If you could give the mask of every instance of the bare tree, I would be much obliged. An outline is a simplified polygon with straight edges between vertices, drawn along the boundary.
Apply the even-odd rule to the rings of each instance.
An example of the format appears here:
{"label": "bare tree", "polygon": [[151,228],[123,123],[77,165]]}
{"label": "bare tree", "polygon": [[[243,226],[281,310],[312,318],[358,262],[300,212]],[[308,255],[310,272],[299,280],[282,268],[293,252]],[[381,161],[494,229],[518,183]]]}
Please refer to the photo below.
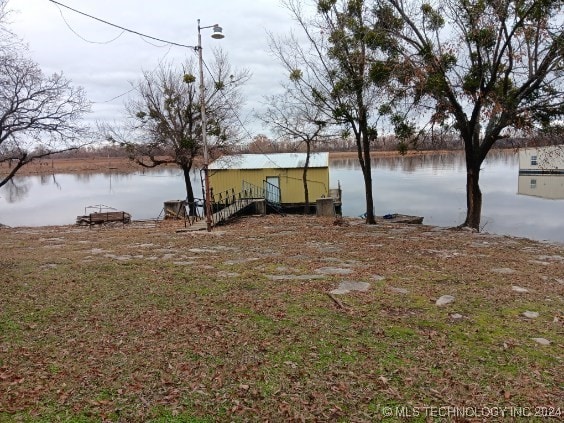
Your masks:
{"label": "bare tree", "polygon": [[310,104],[305,104],[300,92],[290,86],[286,86],[285,91],[281,94],[265,97],[267,106],[264,112],[258,115],[259,119],[272,128],[279,138],[285,140],[293,140],[296,149],[305,144],[306,158],[302,176],[305,202],[304,213],[309,214],[310,206],[307,174],[312,150],[315,144],[331,138],[335,135],[330,133],[330,127],[331,117],[327,115],[323,108]]}
{"label": "bare tree", "polygon": [[[190,179],[190,172],[194,167],[196,159],[202,157],[202,127],[199,90],[196,81],[195,60],[189,60],[179,66],[166,62],[154,71],[146,71],[137,86],[138,97],[125,104],[129,124],[124,128],[105,126],[103,130],[108,138],[125,146],[130,153],[130,158],[145,167],[155,167],[168,164],[176,164],[183,172],[188,202],[193,205],[195,198]],[[211,76],[205,83],[205,100],[209,155],[215,157],[227,152],[241,140],[241,127],[237,112],[243,101],[240,89],[249,78],[249,72],[245,70],[232,71],[226,55],[220,50],[214,50],[214,63],[208,69]]]}
{"label": "bare tree", "polygon": [[80,120],[90,109],[90,104],[82,88],[73,86],[62,74],[44,75],[36,63],[25,57],[26,48],[6,27],[6,1],[0,1],[0,31],[4,37],[0,43],[0,165],[7,162],[9,166],[1,166],[0,187],[6,184],[25,165],[36,159],[65,151],[74,150],[90,142],[88,129]]}
{"label": "bare tree", "polygon": [[304,40],[299,39],[292,34],[284,38],[271,37],[271,49],[274,55],[290,73],[290,77],[305,106],[322,109],[332,123],[341,126],[343,138],[353,135],[364,181],[366,205],[366,223],[375,224],[371,160],[371,148],[378,136],[377,125],[385,121],[396,126],[401,125],[406,135],[410,126],[406,124],[401,116],[394,114],[396,93],[389,89],[389,72],[379,74],[380,78],[373,78],[375,72],[385,66],[388,54],[385,40],[379,40],[371,3],[363,0],[315,0],[316,13],[314,17],[308,17],[304,10],[305,0],[284,0],[284,4],[298,24]]}
{"label": "bare tree", "polygon": [[493,1],[459,0],[428,1],[423,0],[380,0],[376,8],[381,28],[395,40],[394,50],[403,71],[399,76],[412,88],[415,99],[431,109],[431,122],[452,127],[459,134],[464,144],[467,174],[467,215],[462,225],[480,230],[482,199],[479,183],[480,169],[490,149],[501,140],[516,132],[527,133],[541,127],[547,128],[561,121],[564,111],[563,70],[564,63],[563,6],[562,0],[497,0]]}

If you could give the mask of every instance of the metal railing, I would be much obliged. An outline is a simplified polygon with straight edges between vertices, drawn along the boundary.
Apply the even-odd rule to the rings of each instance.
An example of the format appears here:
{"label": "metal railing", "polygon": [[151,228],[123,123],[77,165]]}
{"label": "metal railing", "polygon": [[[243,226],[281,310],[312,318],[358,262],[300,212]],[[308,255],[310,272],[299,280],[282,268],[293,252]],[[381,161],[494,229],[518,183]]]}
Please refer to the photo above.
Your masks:
{"label": "metal railing", "polygon": [[266,201],[273,204],[277,206],[280,206],[281,202],[281,198],[280,187],[272,184],[265,180],[266,181],[263,181],[265,192],[265,197]]}
{"label": "metal railing", "polygon": [[212,208],[213,212],[212,219],[214,225],[222,222],[228,219],[234,214],[240,211],[255,201],[264,199],[277,210],[280,208],[280,188],[264,180],[262,188],[246,181],[242,181],[242,192],[236,193],[234,189],[227,190],[219,193],[212,193]]}
{"label": "metal railing", "polygon": [[263,179],[263,187],[259,187],[253,184],[246,181],[243,181],[242,185],[244,198],[264,199],[268,202],[273,204],[279,206],[281,202],[281,195],[279,187],[270,183]]}
{"label": "metal railing", "polygon": [[245,198],[264,199],[265,197],[264,188],[260,187],[257,186],[244,180],[243,179],[242,186],[242,194],[243,198]]}
{"label": "metal railing", "polygon": [[234,189],[230,189],[232,190],[227,190],[216,194],[212,193],[211,197],[212,203],[212,210],[216,210],[230,205],[235,202],[239,198],[241,198],[241,193],[236,194]]}
{"label": "metal railing", "polygon": [[237,213],[244,209],[246,207],[254,203],[257,199],[247,198],[242,198],[240,197],[235,199],[232,203],[216,212],[212,216],[212,220],[214,225],[216,225],[227,220]]}

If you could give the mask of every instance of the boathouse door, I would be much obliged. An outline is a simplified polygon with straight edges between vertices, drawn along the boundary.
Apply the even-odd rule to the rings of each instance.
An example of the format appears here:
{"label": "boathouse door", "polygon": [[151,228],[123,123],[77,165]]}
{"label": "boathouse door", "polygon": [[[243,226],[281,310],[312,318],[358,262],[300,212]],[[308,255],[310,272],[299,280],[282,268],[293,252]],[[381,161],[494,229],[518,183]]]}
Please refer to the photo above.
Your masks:
{"label": "boathouse door", "polygon": [[280,187],[280,178],[277,176],[267,176],[265,183],[265,199],[270,202],[275,203],[280,203],[281,198]]}

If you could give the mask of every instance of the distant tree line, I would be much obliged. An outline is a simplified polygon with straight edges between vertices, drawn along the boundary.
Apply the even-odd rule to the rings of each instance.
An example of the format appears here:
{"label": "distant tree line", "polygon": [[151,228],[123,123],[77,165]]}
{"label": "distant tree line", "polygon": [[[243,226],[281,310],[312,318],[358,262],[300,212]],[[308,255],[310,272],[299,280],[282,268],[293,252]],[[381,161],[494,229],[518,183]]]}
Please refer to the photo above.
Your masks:
{"label": "distant tree line", "polygon": [[[233,154],[271,154],[293,152],[305,152],[306,146],[299,140],[274,139],[260,133],[249,142],[243,141],[231,147],[226,153]],[[555,145],[561,145],[564,140],[564,131],[556,131],[551,133],[541,132],[527,136],[509,137],[499,141],[495,147],[499,149],[514,149],[528,147],[535,147]],[[100,145],[100,144],[85,146],[79,149],[51,154],[53,158],[97,158],[101,157],[122,158],[131,158],[131,153],[122,145],[114,143]],[[427,135],[420,135],[415,146],[412,146],[411,150],[424,151],[459,151],[463,149],[462,140],[455,134],[431,134]],[[353,138],[341,138],[335,137],[316,144],[315,151],[320,152],[356,152],[356,146]],[[398,152],[398,139],[393,134],[380,137],[372,143],[371,151],[376,151]],[[170,156],[174,153],[168,148],[163,148],[154,151],[157,156]],[[42,150],[38,149],[34,154],[40,155]]]}
{"label": "distant tree line", "polygon": [[[250,142],[239,144],[233,149],[233,153],[264,154],[269,154],[291,152],[305,152],[306,148],[303,142],[299,140],[273,139],[261,134],[254,137]],[[546,133],[541,132],[532,135],[508,137],[501,140],[495,145],[497,149],[515,149],[525,147],[559,145],[564,141],[564,132]],[[420,134],[410,147],[411,150],[424,151],[436,151],[445,150],[450,151],[463,150],[464,146],[462,141],[457,134],[443,134]],[[315,152],[356,152],[356,144],[353,138],[336,138],[327,139],[315,144]],[[394,135],[381,136],[371,143],[371,151],[404,152],[399,150],[400,140]]]}

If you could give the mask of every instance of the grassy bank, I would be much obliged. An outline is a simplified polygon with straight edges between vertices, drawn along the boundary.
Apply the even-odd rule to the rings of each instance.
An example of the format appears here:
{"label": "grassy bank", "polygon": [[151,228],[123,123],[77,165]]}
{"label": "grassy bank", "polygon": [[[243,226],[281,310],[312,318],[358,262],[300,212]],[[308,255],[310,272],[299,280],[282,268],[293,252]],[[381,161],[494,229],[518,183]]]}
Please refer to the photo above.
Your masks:
{"label": "grassy bank", "polygon": [[[475,411],[517,416],[529,412],[557,413],[564,396],[562,372],[564,269],[564,247],[527,240],[412,225],[381,225],[368,227],[356,219],[336,227],[331,219],[295,216],[248,217],[210,233],[176,233],[175,226],[88,229],[67,227],[0,229],[0,421],[193,421],[396,421],[400,413],[411,413],[414,421],[441,420],[438,407],[460,407],[461,421]],[[344,281],[367,290],[329,294]],[[435,301],[445,294],[455,297],[452,303],[439,307]]]}

